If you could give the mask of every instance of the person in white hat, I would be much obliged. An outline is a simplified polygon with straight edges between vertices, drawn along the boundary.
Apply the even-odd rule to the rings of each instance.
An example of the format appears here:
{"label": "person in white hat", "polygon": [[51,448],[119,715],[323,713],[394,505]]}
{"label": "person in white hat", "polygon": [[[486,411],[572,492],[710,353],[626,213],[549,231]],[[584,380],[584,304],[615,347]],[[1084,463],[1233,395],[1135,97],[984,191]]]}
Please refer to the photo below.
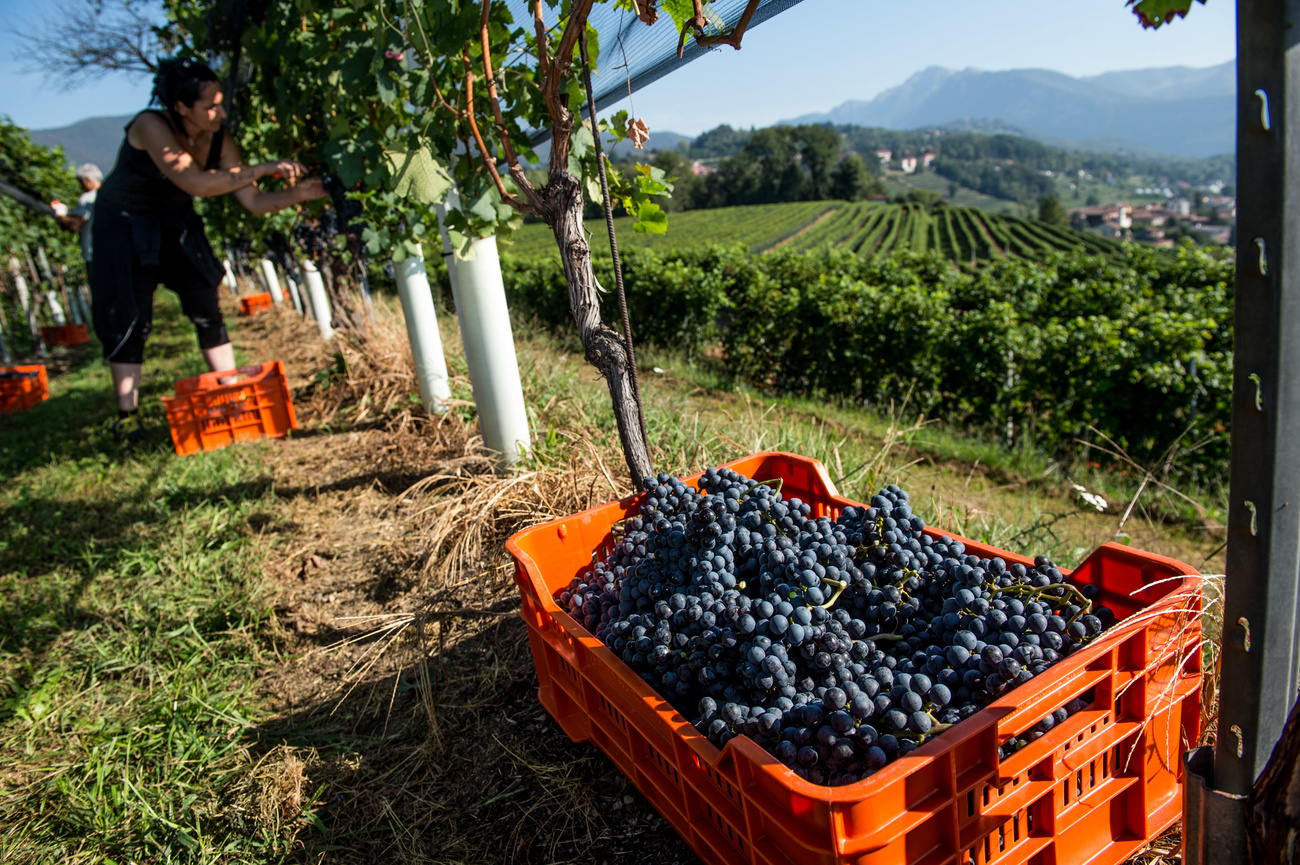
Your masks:
{"label": "person in white hat", "polygon": [[65,228],[79,232],[83,257],[88,264],[92,261],[93,251],[92,230],[93,210],[98,190],[102,184],[103,174],[99,167],[92,163],[84,163],[76,170],[76,177],[83,191],[78,200],[77,206],[72,212],[56,218]]}

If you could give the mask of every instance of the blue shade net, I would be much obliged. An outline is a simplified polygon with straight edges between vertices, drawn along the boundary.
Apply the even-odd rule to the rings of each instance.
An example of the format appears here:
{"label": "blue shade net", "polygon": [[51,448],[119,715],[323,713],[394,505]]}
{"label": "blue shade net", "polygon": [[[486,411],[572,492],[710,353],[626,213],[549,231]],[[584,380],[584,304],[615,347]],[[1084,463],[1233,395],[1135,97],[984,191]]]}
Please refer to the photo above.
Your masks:
{"label": "blue shade net", "polygon": [[[634,12],[619,9],[609,2],[596,4],[588,18],[599,34],[599,55],[595,60],[592,84],[597,110],[602,110],[711,50],[732,51],[729,46],[700,47],[692,37],[688,38],[681,59],[677,55],[679,34],[670,15],[661,8],[655,25],[645,25]],[[724,32],[731,32],[747,6],[746,0],[714,0],[704,6],[706,16],[724,22]],[[763,0],[752,17],[747,32],[777,14],[797,4],[802,0]],[[526,28],[531,32],[533,17],[531,0],[506,0],[517,26]],[[552,47],[558,38],[558,10],[548,8],[543,4],[544,21],[552,33]],[[535,140],[548,136],[549,132],[540,131]]]}

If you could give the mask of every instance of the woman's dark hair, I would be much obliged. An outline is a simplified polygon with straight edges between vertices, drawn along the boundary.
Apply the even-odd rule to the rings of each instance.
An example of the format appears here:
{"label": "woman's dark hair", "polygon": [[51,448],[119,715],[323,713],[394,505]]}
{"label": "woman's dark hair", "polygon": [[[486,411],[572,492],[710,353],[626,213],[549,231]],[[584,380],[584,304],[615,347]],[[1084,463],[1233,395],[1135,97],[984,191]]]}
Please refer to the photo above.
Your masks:
{"label": "woman's dark hair", "polygon": [[195,60],[180,57],[166,59],[159,62],[158,71],[154,79],[153,100],[166,110],[176,130],[183,129],[181,118],[175,109],[177,101],[191,107],[201,94],[202,83],[219,81],[218,77],[208,65]]}

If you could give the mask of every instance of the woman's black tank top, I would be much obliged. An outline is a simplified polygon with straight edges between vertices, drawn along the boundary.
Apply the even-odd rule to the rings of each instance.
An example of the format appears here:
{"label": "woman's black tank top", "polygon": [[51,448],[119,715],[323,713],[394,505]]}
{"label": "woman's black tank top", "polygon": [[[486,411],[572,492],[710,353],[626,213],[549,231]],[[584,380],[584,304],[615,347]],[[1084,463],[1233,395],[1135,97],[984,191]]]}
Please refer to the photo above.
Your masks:
{"label": "woman's black tank top", "polygon": [[[115,166],[100,188],[97,206],[110,204],[131,212],[157,212],[179,214],[187,213],[193,210],[192,196],[182,190],[166,177],[153,161],[147,151],[134,148],[124,136]],[[219,165],[224,136],[224,127],[214,133],[204,170],[215,170]],[[128,132],[132,124],[144,113],[156,113],[172,126],[164,111],[138,113],[125,128]]]}

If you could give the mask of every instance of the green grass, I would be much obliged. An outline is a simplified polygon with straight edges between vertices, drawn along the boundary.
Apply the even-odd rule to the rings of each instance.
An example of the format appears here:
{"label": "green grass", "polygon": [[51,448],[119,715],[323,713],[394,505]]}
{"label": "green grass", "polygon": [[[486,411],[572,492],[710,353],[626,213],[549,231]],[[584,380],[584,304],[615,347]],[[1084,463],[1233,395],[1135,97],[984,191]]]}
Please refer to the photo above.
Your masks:
{"label": "green grass", "polygon": [[231,816],[224,790],[248,765],[257,722],[252,684],[271,658],[259,632],[268,612],[262,595],[259,545],[251,525],[266,517],[274,495],[262,480],[256,448],[230,449],[183,459],[174,457],[157,401],[175,379],[202,370],[191,327],[171,294],[160,291],[142,398],[156,437],[144,448],[122,449],[107,429],[115,413],[106,366],[90,348],[78,351],[66,373],[51,377],[51,398],[28,412],[0,419],[0,745],[8,756],[0,781],[1,859],[33,862],[248,861],[272,850],[271,841],[245,832]]}

